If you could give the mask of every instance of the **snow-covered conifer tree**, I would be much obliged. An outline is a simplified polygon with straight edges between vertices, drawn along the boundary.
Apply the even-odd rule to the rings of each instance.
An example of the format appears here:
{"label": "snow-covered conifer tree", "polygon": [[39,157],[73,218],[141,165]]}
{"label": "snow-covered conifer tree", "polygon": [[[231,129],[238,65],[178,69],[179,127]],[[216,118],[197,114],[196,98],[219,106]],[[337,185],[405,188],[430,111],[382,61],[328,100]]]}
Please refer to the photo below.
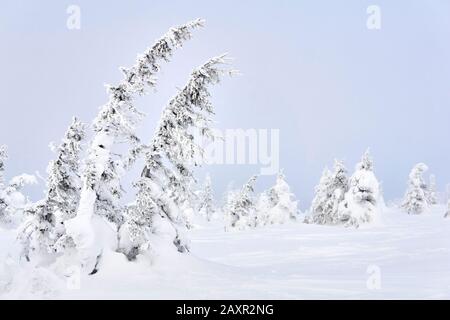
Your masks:
{"label": "snow-covered conifer tree", "polygon": [[[88,149],[88,157],[82,178],[83,182],[80,204],[75,218],[67,222],[68,231],[75,241],[79,250],[83,252],[82,264],[88,268],[93,267],[96,260],[98,260],[104,245],[98,241],[94,241],[96,235],[92,217],[105,217],[107,221],[114,223],[117,229],[123,222],[123,211],[119,202],[122,194],[120,179],[123,170],[129,168],[140,154],[141,147],[140,142],[135,132],[137,126],[141,121],[144,115],[134,106],[134,97],[147,93],[146,88],[153,88],[156,84],[156,75],[160,69],[160,61],[168,61],[175,49],[181,47],[183,42],[191,38],[191,31],[203,25],[203,21],[198,19],[178,27],[172,28],[151,47],[138,57],[136,64],[129,68],[122,68],[124,78],[119,84],[108,88],[109,100],[101,109],[93,124],[94,137]],[[131,157],[126,159],[115,153],[113,148],[120,144],[129,147]]]}
{"label": "snow-covered conifer tree", "polygon": [[259,225],[282,224],[288,221],[296,219],[298,214],[298,203],[295,199],[294,194],[290,191],[290,187],[286,181],[285,175],[281,172],[277,175],[276,184],[261,195],[260,199],[263,198],[262,202],[267,204],[265,205],[258,204],[257,220],[255,224]]}
{"label": "snow-covered conifer tree", "polygon": [[368,149],[364,154],[360,162],[357,164],[356,169],[349,181],[349,189],[346,193],[344,199],[339,206],[339,212],[340,220],[348,226],[353,226],[358,227],[360,224],[373,222],[377,219],[380,213],[380,198],[379,183],[373,172],[373,162]]}
{"label": "snow-covered conifer tree", "polygon": [[145,148],[145,160],[146,164],[140,179],[136,184],[138,190],[135,204],[129,207],[126,218],[126,222],[120,233],[121,237],[120,247],[130,259],[134,259],[138,253],[142,253],[148,249],[154,250],[163,249],[158,247],[160,240],[152,244],[152,239],[158,238],[169,244],[173,243],[180,252],[188,251],[188,244],[183,235],[183,231],[187,224],[186,215],[182,212],[183,204],[191,198],[193,192],[191,188],[193,177],[192,167],[201,164],[197,160],[203,156],[203,150],[196,140],[192,132],[198,130],[202,137],[208,139],[214,139],[211,128],[211,117],[214,113],[212,104],[210,100],[209,86],[217,84],[225,71],[220,68],[226,61],[223,55],[211,59],[199,68],[193,71],[187,84],[169,103],[162,115],[154,137],[150,145]]}
{"label": "snow-covered conifer tree", "polygon": [[429,191],[423,175],[429,168],[423,163],[419,163],[414,166],[409,175],[408,188],[405,194],[402,204],[402,208],[409,214],[420,214],[426,211],[428,207]]}
{"label": "snow-covered conifer tree", "polygon": [[29,260],[31,254],[43,254],[45,255],[58,252],[62,252],[68,247],[74,247],[73,240],[67,235],[64,224],[67,220],[75,217],[76,211],[79,201],[81,185],[80,178],[80,157],[82,149],[82,142],[85,137],[85,125],[76,118],[74,118],[65,135],[60,145],[52,148],[56,155],[56,159],[50,162],[47,171],[48,175],[47,182],[47,188],[45,198],[32,205],[26,211],[28,217],[21,229],[20,238],[24,247],[24,254]]}
{"label": "snow-covered conifer tree", "polygon": [[233,192],[229,199],[229,203],[227,206],[225,214],[226,221],[226,225],[225,229],[228,230],[236,229],[241,230],[249,228],[252,228],[256,226],[256,206],[254,198],[254,185],[257,179],[257,175],[251,177],[248,181],[242,188],[239,192]]}
{"label": "snow-covered conifer tree", "polygon": [[230,208],[231,208],[235,198],[238,194],[240,190],[236,190],[234,186],[234,181],[230,181],[227,185],[226,189],[223,194],[222,197],[222,205],[220,209],[221,213],[221,218],[224,222],[226,224],[228,217],[227,213],[230,212]]}
{"label": "snow-covered conifer tree", "polygon": [[304,222],[310,223],[334,225],[340,223],[339,206],[344,199],[345,193],[349,190],[347,171],[342,161],[336,160],[335,159],[333,172],[325,169],[318,185],[316,188],[316,194],[313,200],[310,212],[310,214]]}
{"label": "snow-covered conifer tree", "polygon": [[205,181],[202,189],[200,192],[199,197],[199,201],[198,210],[201,216],[205,218],[207,221],[211,221],[212,218],[215,211],[214,201],[210,175],[208,174],[205,179]]}
{"label": "snow-covered conifer tree", "polygon": [[329,198],[330,200],[331,171],[327,168],[325,168],[322,173],[321,177],[318,184],[315,188],[315,193],[310,210],[310,214],[305,218],[305,223],[327,224],[329,218],[330,218],[328,214],[331,209],[329,205],[330,203]]}
{"label": "snow-covered conifer tree", "polygon": [[427,201],[429,205],[434,205],[438,203],[436,187],[436,179],[435,175],[431,174],[429,177],[429,182],[427,196]]}
{"label": "snow-covered conifer tree", "polygon": [[5,189],[4,172],[5,168],[5,163],[7,159],[7,149],[5,145],[1,145],[0,148],[0,221],[4,220],[6,217],[7,204],[6,200]]}

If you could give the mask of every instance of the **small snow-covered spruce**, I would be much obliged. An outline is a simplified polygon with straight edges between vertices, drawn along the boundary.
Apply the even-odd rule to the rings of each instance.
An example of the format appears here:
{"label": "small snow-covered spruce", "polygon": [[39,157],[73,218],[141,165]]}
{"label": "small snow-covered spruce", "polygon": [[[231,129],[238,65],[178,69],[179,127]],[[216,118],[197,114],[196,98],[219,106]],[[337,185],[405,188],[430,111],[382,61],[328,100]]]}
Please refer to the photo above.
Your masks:
{"label": "small snow-covered spruce", "polygon": [[325,169],[319,183],[316,188],[316,194],[313,200],[309,215],[305,220],[306,223],[311,223],[331,225],[340,224],[339,205],[344,199],[345,194],[349,188],[347,173],[347,171],[342,161],[335,160],[334,164],[333,173],[329,169]]}
{"label": "small snow-covered spruce", "polygon": [[427,196],[427,201],[429,205],[436,205],[438,202],[437,198],[436,185],[436,178],[434,174],[431,174],[429,177],[429,182]]}
{"label": "small snow-covered spruce", "polygon": [[1,145],[0,148],[0,187],[4,187],[4,179],[5,163],[7,159],[7,149],[6,145]]}
{"label": "small snow-covered spruce", "polygon": [[5,145],[1,145],[0,148],[0,221],[4,220],[6,217],[7,204],[6,200],[5,187],[6,189],[4,178],[5,163],[7,159],[7,149]]}
{"label": "small snow-covered spruce", "polygon": [[260,226],[261,225],[282,224],[287,222],[296,220],[298,213],[298,204],[293,193],[291,192],[290,187],[286,181],[285,175],[280,171],[276,179],[276,184],[268,190],[260,195],[258,203],[257,218],[256,225]]}
{"label": "small snow-covered spruce", "polygon": [[380,196],[379,183],[373,172],[373,162],[368,149],[364,154],[361,160],[357,165],[354,173],[349,180],[349,189],[346,193],[344,199],[339,206],[339,215],[342,222],[347,226],[359,227],[361,224],[373,222],[377,218],[380,213]]}
{"label": "small snow-covered spruce", "polygon": [[74,217],[78,205],[81,186],[79,169],[80,163],[80,157],[82,150],[82,142],[85,137],[85,125],[76,118],[73,118],[72,122],[66,132],[61,144],[53,149],[56,154],[56,159],[50,162],[47,169],[48,176],[47,181],[47,190],[44,198],[33,205],[27,208],[26,213],[28,216],[21,229],[20,238],[24,247],[22,252],[28,260],[30,258],[31,253],[40,254],[62,253],[67,247],[74,247],[73,241],[66,233],[64,222]]}
{"label": "small snow-covered spruce", "polygon": [[[136,64],[129,68],[121,68],[124,78],[117,86],[108,86],[109,100],[101,109],[93,124],[94,138],[88,150],[88,157],[85,171],[83,175],[83,187],[81,196],[83,204],[80,209],[78,214],[91,216],[93,214],[103,216],[110,221],[120,225],[123,219],[119,201],[122,194],[122,189],[120,183],[120,177],[124,167],[129,168],[139,155],[140,142],[134,131],[145,115],[134,106],[134,96],[146,94],[146,87],[151,88],[156,85],[156,74],[160,69],[160,60],[169,61],[174,50],[182,46],[183,42],[191,38],[191,31],[203,25],[203,21],[198,19],[184,25],[172,28],[150,48],[137,58]],[[114,146],[126,143],[131,150],[132,157],[123,161],[122,157],[113,153]]]}
{"label": "small snow-covered spruce", "polygon": [[199,201],[198,210],[201,216],[205,218],[207,221],[211,221],[215,210],[214,204],[213,189],[212,191],[211,179],[210,175],[207,175],[202,189],[199,195]]}
{"label": "small snow-covered spruce", "polygon": [[[157,250],[150,240],[155,238],[164,239],[163,242],[175,245],[178,251],[183,252],[188,250],[187,240],[183,237],[183,231],[188,223],[183,212],[183,204],[193,196],[191,186],[194,179],[192,167],[200,164],[199,158],[203,157],[203,151],[192,132],[197,130],[203,139],[214,139],[210,126],[212,121],[213,106],[210,100],[209,86],[213,85],[218,83],[222,74],[230,72],[220,68],[227,61],[223,55],[211,59],[199,68],[194,70],[186,86],[172,99],[164,110],[153,139],[149,146],[144,148],[145,166],[140,179],[136,184],[138,189],[136,202],[128,208],[125,225],[121,230],[121,244],[120,248],[130,259],[134,259],[136,255],[148,249]],[[129,244],[124,240],[129,238]]]}
{"label": "small snow-covered spruce", "polygon": [[257,179],[257,175],[252,176],[239,192],[232,192],[229,199],[229,203],[227,206],[225,213],[226,223],[225,230],[243,230],[249,228],[254,228],[256,225],[256,206],[254,198],[254,185]]}
{"label": "small snow-covered spruce", "polygon": [[225,223],[226,225],[228,217],[227,213],[230,212],[230,208],[231,208],[235,198],[239,192],[241,190],[236,190],[234,187],[234,182],[232,181],[233,182],[229,182],[222,196],[221,202],[222,204],[220,211],[221,216],[220,217]]}
{"label": "small snow-covered spruce", "polygon": [[450,218],[450,198],[447,203],[447,210],[444,216],[446,218]]}
{"label": "small snow-covered spruce", "polygon": [[0,223],[9,227],[16,227],[21,222],[23,211],[29,204],[29,200],[21,192],[21,190],[25,185],[36,184],[37,182],[36,178],[32,175],[24,174],[14,177],[7,183],[4,176],[5,167],[5,163],[7,159],[7,147],[3,145],[0,148]]}
{"label": "small snow-covered spruce", "polygon": [[428,169],[427,165],[423,163],[419,163],[414,166],[409,175],[408,188],[405,194],[402,204],[402,208],[409,214],[420,214],[426,211],[428,207],[429,194],[429,190],[427,185],[423,176]]}
{"label": "small snow-covered spruce", "polygon": [[305,217],[305,223],[327,224],[331,217],[327,214],[331,211],[329,198],[331,198],[330,192],[331,178],[331,171],[327,168],[325,168],[322,173],[321,177],[318,184],[315,188],[315,193],[310,210],[310,214]]}

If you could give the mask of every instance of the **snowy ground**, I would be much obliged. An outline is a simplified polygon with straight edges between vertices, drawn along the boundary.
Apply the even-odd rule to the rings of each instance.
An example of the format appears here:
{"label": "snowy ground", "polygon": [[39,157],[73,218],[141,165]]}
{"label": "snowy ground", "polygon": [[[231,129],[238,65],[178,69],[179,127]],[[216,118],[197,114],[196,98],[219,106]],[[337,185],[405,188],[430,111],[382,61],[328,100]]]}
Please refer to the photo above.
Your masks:
{"label": "snowy ground", "polygon": [[[90,298],[187,299],[385,299],[413,299],[417,298],[434,299],[450,299],[450,219],[443,219],[444,208],[436,207],[430,215],[411,216],[395,211],[385,212],[381,226],[359,229],[320,226],[295,223],[241,232],[225,233],[220,225],[204,225],[191,232],[192,246],[192,255],[168,254],[152,263],[148,261],[129,263],[119,254],[111,253],[105,256],[103,271],[93,276],[82,276],[80,289],[68,289],[66,283],[54,277],[45,270],[25,272],[15,284],[3,289],[2,298]],[[0,259],[4,258],[14,238],[12,232],[2,231],[0,235]],[[367,282],[370,277],[380,279],[381,289],[368,289]]]}

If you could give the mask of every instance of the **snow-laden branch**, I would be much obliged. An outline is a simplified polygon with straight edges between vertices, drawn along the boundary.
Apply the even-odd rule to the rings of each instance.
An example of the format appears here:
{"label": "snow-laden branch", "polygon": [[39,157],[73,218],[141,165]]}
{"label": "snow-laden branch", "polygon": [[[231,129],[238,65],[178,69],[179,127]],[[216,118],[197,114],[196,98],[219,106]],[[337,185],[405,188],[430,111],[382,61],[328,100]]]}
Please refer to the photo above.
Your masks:
{"label": "snow-laden branch", "polygon": [[33,259],[32,255],[36,256],[47,255],[58,252],[63,252],[67,247],[74,248],[73,240],[66,234],[65,225],[65,221],[74,217],[76,212],[80,197],[81,184],[79,180],[79,171],[82,148],[82,143],[85,137],[85,124],[81,122],[76,118],[73,118],[72,122],[67,130],[63,139],[60,145],[52,148],[56,155],[56,159],[50,162],[47,169],[48,177],[46,181],[47,185],[46,193],[43,199],[28,207],[25,212],[28,216],[24,222],[20,229],[19,236],[23,246],[23,255],[28,259]]}
{"label": "snow-laden branch", "polygon": [[227,207],[225,212],[225,216],[226,224],[225,229],[228,230],[236,229],[241,230],[253,227],[255,227],[256,208],[255,204],[254,195],[254,186],[258,177],[257,175],[253,175],[248,181],[242,188],[239,192],[231,192],[229,195],[229,199],[227,199]]}

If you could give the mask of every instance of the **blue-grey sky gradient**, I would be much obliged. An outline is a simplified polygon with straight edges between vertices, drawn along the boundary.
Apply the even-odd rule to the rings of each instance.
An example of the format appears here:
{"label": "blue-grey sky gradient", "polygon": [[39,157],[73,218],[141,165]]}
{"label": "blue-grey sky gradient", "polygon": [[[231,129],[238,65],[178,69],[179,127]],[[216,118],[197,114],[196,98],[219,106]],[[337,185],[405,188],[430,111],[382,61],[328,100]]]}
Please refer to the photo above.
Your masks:
{"label": "blue-grey sky gradient", "polygon": [[[450,181],[450,152],[447,144],[450,136],[450,2],[446,0],[422,1],[415,0],[281,1],[85,1],[6,1],[0,3],[0,89],[1,95],[0,142],[9,145],[8,177],[24,172],[44,171],[52,155],[48,147],[49,141],[59,141],[74,114],[89,123],[107,99],[104,84],[118,82],[122,76],[117,67],[132,65],[134,58],[170,27],[198,17],[206,18],[206,27],[194,33],[194,38],[175,54],[171,63],[163,65],[157,92],[139,100],[139,106],[149,114],[139,132],[143,139],[149,139],[164,105],[185,82],[191,70],[213,56],[227,51],[234,59],[234,66],[242,72],[241,76],[226,80],[213,90],[219,128],[279,128],[281,136],[281,164],[303,210],[309,206],[315,186],[325,165],[331,165],[334,157],[345,160],[350,172],[366,148],[370,146],[374,158],[376,175],[382,183],[386,199],[395,199],[403,195],[409,170],[416,162],[426,162],[436,177],[441,192]],[[221,193],[232,179],[237,187],[260,168],[253,166],[228,166],[210,166],[217,195]],[[380,6],[382,15],[381,31],[366,29],[366,8],[373,4]],[[73,3],[81,7],[81,30],[66,29],[67,7]],[[274,178],[264,176],[258,188],[263,190]],[[31,198],[37,199],[42,186],[30,189]],[[127,179],[131,182],[138,172],[132,171]]]}

